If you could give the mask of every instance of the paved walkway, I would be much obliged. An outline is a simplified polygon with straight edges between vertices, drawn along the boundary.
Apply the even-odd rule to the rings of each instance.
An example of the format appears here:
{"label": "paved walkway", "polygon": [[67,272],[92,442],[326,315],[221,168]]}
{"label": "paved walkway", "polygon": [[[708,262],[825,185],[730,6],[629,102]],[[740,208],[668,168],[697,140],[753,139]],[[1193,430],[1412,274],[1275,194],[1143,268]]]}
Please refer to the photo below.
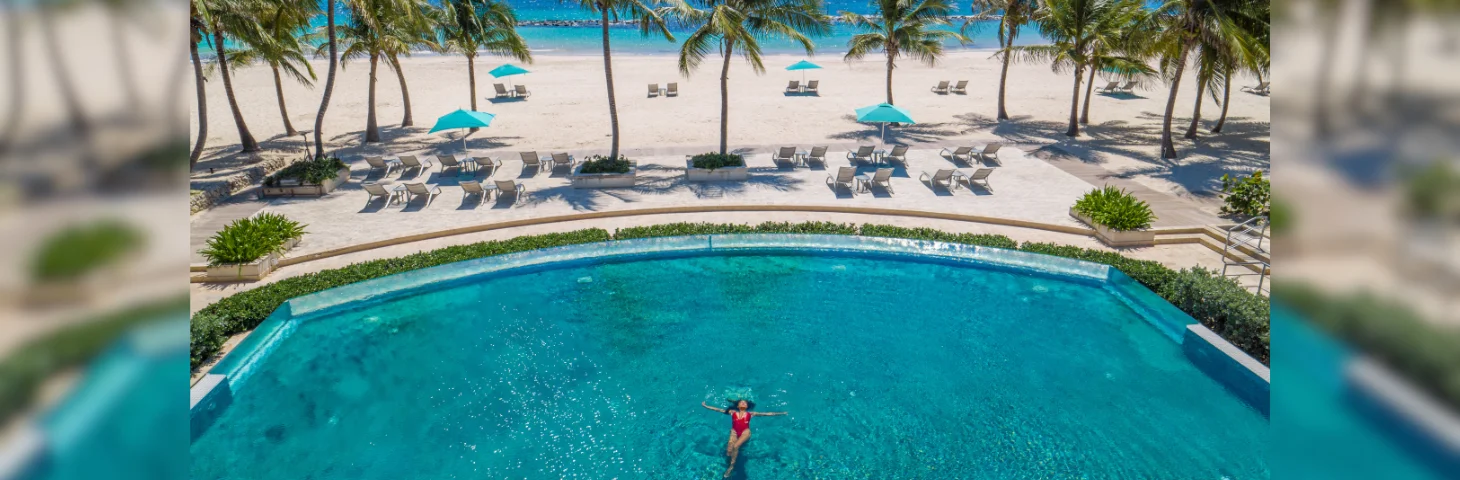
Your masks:
{"label": "paved walkway", "polygon": [[[1149,204],[1157,218],[1152,225],[1158,228],[1232,223],[1212,213],[1194,201],[1153,189],[1129,177],[1115,173],[1096,163],[1085,161],[1075,155],[1063,154],[1054,155],[1037,155],[1045,162],[1094,186],[1112,185],[1122,189]],[[1046,147],[1052,150],[1056,147]]]}

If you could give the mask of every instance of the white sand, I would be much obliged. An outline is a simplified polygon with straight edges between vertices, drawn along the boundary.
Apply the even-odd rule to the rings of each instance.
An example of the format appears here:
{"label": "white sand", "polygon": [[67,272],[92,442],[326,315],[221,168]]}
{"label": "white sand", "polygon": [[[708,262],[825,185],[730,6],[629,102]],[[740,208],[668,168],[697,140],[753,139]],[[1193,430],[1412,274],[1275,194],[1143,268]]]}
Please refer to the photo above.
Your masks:
{"label": "white sand", "polygon": [[[1201,141],[1177,140],[1183,158],[1173,163],[1157,159],[1161,117],[1168,89],[1154,82],[1127,96],[1096,95],[1092,100],[1090,128],[1072,143],[1064,136],[1070,105],[1073,75],[1056,75],[1045,65],[1016,65],[1010,68],[1007,99],[1012,122],[995,122],[999,62],[987,52],[950,53],[936,68],[904,61],[894,73],[895,104],[910,110],[919,125],[894,131],[889,141],[928,147],[999,140],[1022,145],[1027,152],[1050,144],[1158,190],[1181,195],[1197,194],[1209,206],[1221,174],[1269,167],[1269,98],[1234,91],[1226,133],[1207,134],[1212,120],[1204,121]],[[744,61],[734,60],[730,74],[730,148],[764,152],[773,145],[850,144],[877,140],[877,127],[855,122],[852,109],[884,101],[884,71],[880,60],[846,63],[833,53],[812,59],[826,68],[807,72],[807,78],[821,80],[821,96],[784,96],[787,80],[801,78],[801,73],[782,70],[802,56],[766,57],[767,74],[755,75]],[[493,78],[485,73],[503,61],[484,57],[477,64],[479,109],[499,115],[493,125],[469,139],[472,152],[515,157],[520,150],[569,151],[579,155],[608,153],[609,121],[601,58],[594,56],[540,56],[529,66],[531,74],[510,79],[528,85],[533,94],[527,101],[491,102]],[[438,116],[469,105],[465,57],[429,56],[405,60],[405,75],[411,90],[416,126],[399,128],[403,112],[400,91],[394,73],[381,68],[377,89],[377,112],[385,142],[363,146],[369,65],[357,60],[340,71],[324,128],[330,147],[349,160],[363,154],[454,153],[461,147],[455,136],[425,134]],[[717,149],[719,128],[718,62],[709,61],[689,79],[679,76],[675,57],[621,55],[613,58],[623,153],[631,155],[675,154]],[[283,131],[269,69],[248,66],[235,72],[234,81],[243,114],[259,141],[275,138]],[[218,164],[236,150],[237,136],[219,78],[209,81],[209,139],[206,159]],[[311,129],[322,91],[325,62],[315,61],[320,83],[312,89],[285,80],[284,91],[296,129]],[[1189,74],[1178,99],[1176,132],[1184,132],[1195,96]],[[938,80],[970,80],[968,95],[938,95],[928,91]],[[679,82],[680,96],[647,98],[646,84]],[[1221,108],[1208,98],[1203,117],[1214,120]],[[300,144],[297,137],[264,143],[281,149]]]}

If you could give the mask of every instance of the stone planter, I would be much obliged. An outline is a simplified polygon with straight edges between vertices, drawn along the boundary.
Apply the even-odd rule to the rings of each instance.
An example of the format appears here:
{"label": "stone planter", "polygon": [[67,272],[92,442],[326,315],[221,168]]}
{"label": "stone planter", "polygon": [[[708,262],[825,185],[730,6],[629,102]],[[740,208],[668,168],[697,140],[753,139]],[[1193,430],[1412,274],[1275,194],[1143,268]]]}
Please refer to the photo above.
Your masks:
{"label": "stone planter", "polygon": [[1096,237],[1108,246],[1115,247],[1150,246],[1155,245],[1155,234],[1152,230],[1118,231],[1093,223],[1090,218],[1077,214],[1071,207],[1069,214],[1073,217],[1090,226],[1096,233]]}
{"label": "stone planter", "polygon": [[349,169],[340,169],[336,177],[324,180],[320,185],[307,185],[297,184],[293,185],[283,184],[273,187],[263,187],[261,191],[261,197],[294,196],[323,196],[328,194],[336,188],[349,180],[350,173]]}
{"label": "stone planter", "polygon": [[748,179],[748,166],[728,167],[724,167],[713,169],[695,168],[692,161],[686,159],[686,180],[692,182],[719,181],[743,181]]}
{"label": "stone planter", "polygon": [[208,281],[213,282],[257,281],[263,278],[275,268],[283,253],[291,249],[299,243],[299,239],[291,239],[284,244],[279,253],[272,253],[251,263],[243,264],[233,264],[213,265],[207,266],[206,275]]}
{"label": "stone planter", "polygon": [[637,162],[630,162],[630,170],[626,173],[607,173],[587,174],[581,173],[582,164],[575,168],[571,178],[571,184],[573,188],[627,188],[635,186],[637,169]]}

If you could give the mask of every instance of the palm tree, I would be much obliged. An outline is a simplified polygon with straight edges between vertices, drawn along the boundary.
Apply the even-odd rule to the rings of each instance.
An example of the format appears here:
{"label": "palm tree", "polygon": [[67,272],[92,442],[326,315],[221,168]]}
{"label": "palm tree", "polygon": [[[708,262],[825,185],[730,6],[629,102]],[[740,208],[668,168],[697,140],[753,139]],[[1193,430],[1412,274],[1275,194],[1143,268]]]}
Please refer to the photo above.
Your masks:
{"label": "palm tree", "polygon": [[409,93],[399,57],[409,56],[412,47],[421,46],[435,50],[441,50],[437,37],[436,26],[445,22],[440,17],[441,11],[434,8],[424,0],[403,0],[401,6],[410,13],[396,17],[391,26],[399,42],[387,44],[398,48],[385,51],[386,64],[395,72],[402,92],[404,116],[400,126],[405,127],[414,126]]}
{"label": "palm tree", "polygon": [[242,153],[256,152],[261,148],[249,130],[244,119],[232,85],[231,72],[225,46],[225,35],[238,39],[257,34],[256,29],[260,28],[254,18],[251,6],[245,3],[226,0],[213,0],[208,3],[209,32],[210,31],[218,69],[222,79],[225,92],[239,136]]}
{"label": "palm tree", "polygon": [[638,24],[641,35],[648,36],[656,31],[669,41],[673,41],[673,36],[669,31],[661,15],[642,0],[577,0],[581,9],[600,15],[604,66],[611,127],[611,139],[610,158],[617,158],[619,150],[619,126],[611,63],[609,32],[610,24],[614,21],[624,18],[632,19]]}
{"label": "palm tree", "polygon": [[1031,21],[1038,10],[1038,0],[973,0],[972,5],[974,16],[964,25],[965,29],[975,22],[989,19],[999,14],[998,36],[1002,63],[998,97],[998,120],[1007,120],[1009,116],[1005,107],[1006,82],[1010,63],[1010,53],[1003,50],[1013,45],[1018,36],[1020,28]]}
{"label": "palm tree", "polygon": [[316,76],[304,53],[304,44],[296,34],[308,25],[309,18],[317,12],[317,2],[312,0],[290,2],[282,1],[261,5],[265,10],[260,14],[259,28],[251,34],[238,37],[243,48],[228,51],[229,63],[235,67],[262,62],[267,64],[271,69],[281,116],[287,136],[299,135],[289,118],[282,86],[281,71],[305,86],[312,86]]}
{"label": "palm tree", "polygon": [[1151,48],[1160,26],[1154,21],[1155,16],[1142,9],[1130,9],[1119,13],[1130,18],[1126,21],[1100,22],[1090,34],[1090,59],[1088,63],[1088,77],[1079,123],[1088,125],[1090,105],[1097,73],[1103,70],[1113,73],[1116,78],[1131,80],[1156,74],[1146,61],[1154,55]]}
{"label": "palm tree", "polygon": [[[1113,45],[1117,43],[1110,38],[1121,28],[1137,20],[1141,6],[1140,0],[1047,0],[1036,16],[1036,23],[1042,35],[1052,43],[1048,45],[1016,46],[1005,48],[1026,62],[1049,62],[1056,73],[1074,71],[1074,78],[1067,136],[1074,137],[1079,135],[1080,88],[1083,82],[1086,68],[1095,63],[1098,45]],[[1124,57],[1106,55],[1103,61],[1140,63]]]}
{"label": "palm tree", "polygon": [[[1219,134],[1224,127],[1230,101],[1230,94],[1235,72],[1246,71],[1255,74],[1260,82],[1264,74],[1270,67],[1270,22],[1262,21],[1258,31],[1244,31],[1239,37],[1234,51],[1236,55],[1226,63],[1225,69],[1221,71],[1223,95],[1221,102],[1222,109],[1219,119],[1210,132]],[[1266,19],[1269,15],[1270,4],[1266,2],[1259,2],[1252,7],[1259,10],[1253,13],[1257,19]]]}
{"label": "palm tree", "polygon": [[195,91],[197,98],[197,105],[199,118],[197,140],[190,154],[190,168],[199,160],[206,142],[208,121],[205,88],[205,77],[202,63],[197,46],[206,36],[206,27],[208,23],[205,10],[201,0],[190,0],[189,49],[195,76]]}
{"label": "palm tree", "polygon": [[848,61],[860,59],[873,52],[882,51],[886,56],[886,103],[893,104],[892,78],[896,60],[906,56],[933,67],[943,52],[944,41],[953,40],[967,43],[967,38],[957,32],[937,28],[948,24],[945,18],[954,11],[948,0],[874,0],[879,16],[864,16],[845,11],[841,13],[842,19],[854,28],[865,32],[853,36],[849,43],[849,50],[844,58]]}
{"label": "palm tree", "polygon": [[1155,9],[1164,27],[1157,43],[1158,51],[1162,52],[1163,71],[1170,82],[1170,91],[1163,119],[1161,153],[1162,159],[1173,159],[1177,157],[1171,125],[1182,76],[1191,53],[1204,39],[1214,44],[1224,43],[1212,40],[1222,36],[1224,27],[1252,28],[1266,19],[1253,18],[1245,0],[1173,0]]}
{"label": "palm tree", "polygon": [[[369,72],[367,122],[364,141],[368,143],[381,141],[376,112],[376,88],[380,63],[383,58],[389,68],[399,70],[395,59],[397,55],[408,53],[410,47],[421,42],[419,25],[426,22],[420,17],[427,14],[421,7],[426,4],[420,0],[348,0],[345,5],[351,21],[337,29],[337,42],[343,42],[341,56],[343,61],[359,58],[368,58],[370,66]],[[402,77],[403,95],[408,100]],[[410,108],[407,102],[406,108],[408,121]]]}
{"label": "palm tree", "polygon": [[515,30],[516,20],[514,12],[507,3],[495,0],[445,0],[442,5],[444,15],[442,51],[460,53],[467,58],[470,104],[471,111],[477,110],[477,93],[474,60],[479,51],[484,50],[489,53],[509,57],[529,64],[533,61],[526,43]]}
{"label": "palm tree", "polygon": [[682,75],[689,76],[712,50],[718,50],[723,58],[720,80],[721,106],[720,154],[728,153],[728,77],[731,59],[738,51],[758,74],[764,73],[759,39],[771,37],[787,38],[797,42],[810,55],[815,49],[808,35],[822,35],[829,31],[830,21],[824,14],[819,0],[693,0],[694,4],[676,0],[664,13],[695,30],[684,40],[679,57],[679,68]]}
{"label": "palm tree", "polygon": [[315,154],[316,158],[323,156],[323,122],[332,94],[338,62],[337,37],[335,18],[335,0],[326,0],[326,37],[325,45],[328,51],[329,59],[325,87],[314,125]]}

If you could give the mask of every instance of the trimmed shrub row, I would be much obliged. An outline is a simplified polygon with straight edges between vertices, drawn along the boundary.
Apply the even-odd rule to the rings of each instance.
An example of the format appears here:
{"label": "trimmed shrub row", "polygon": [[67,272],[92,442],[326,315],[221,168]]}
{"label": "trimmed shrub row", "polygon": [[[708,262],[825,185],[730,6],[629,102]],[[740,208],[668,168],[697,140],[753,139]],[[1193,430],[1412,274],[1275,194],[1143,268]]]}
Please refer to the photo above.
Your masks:
{"label": "trimmed shrub row", "polygon": [[1003,235],[949,233],[927,228],[908,228],[884,225],[819,222],[792,223],[770,222],[755,225],[696,223],[675,223],[618,229],[612,235],[599,228],[450,247],[397,258],[371,261],[286,279],[226,298],[195,313],[192,324],[192,363],[194,367],[215,353],[229,336],[254,328],[287,299],[368,279],[459,261],[528,250],[610,240],[710,234],[776,233],[859,235],[937,241],[1013,249],[1112,265],[1194,317],[1198,321],[1266,364],[1268,360],[1268,300],[1247,291],[1234,282],[1199,268],[1177,272],[1155,261],[1129,259],[1117,253],[1044,243],[1018,243]]}

